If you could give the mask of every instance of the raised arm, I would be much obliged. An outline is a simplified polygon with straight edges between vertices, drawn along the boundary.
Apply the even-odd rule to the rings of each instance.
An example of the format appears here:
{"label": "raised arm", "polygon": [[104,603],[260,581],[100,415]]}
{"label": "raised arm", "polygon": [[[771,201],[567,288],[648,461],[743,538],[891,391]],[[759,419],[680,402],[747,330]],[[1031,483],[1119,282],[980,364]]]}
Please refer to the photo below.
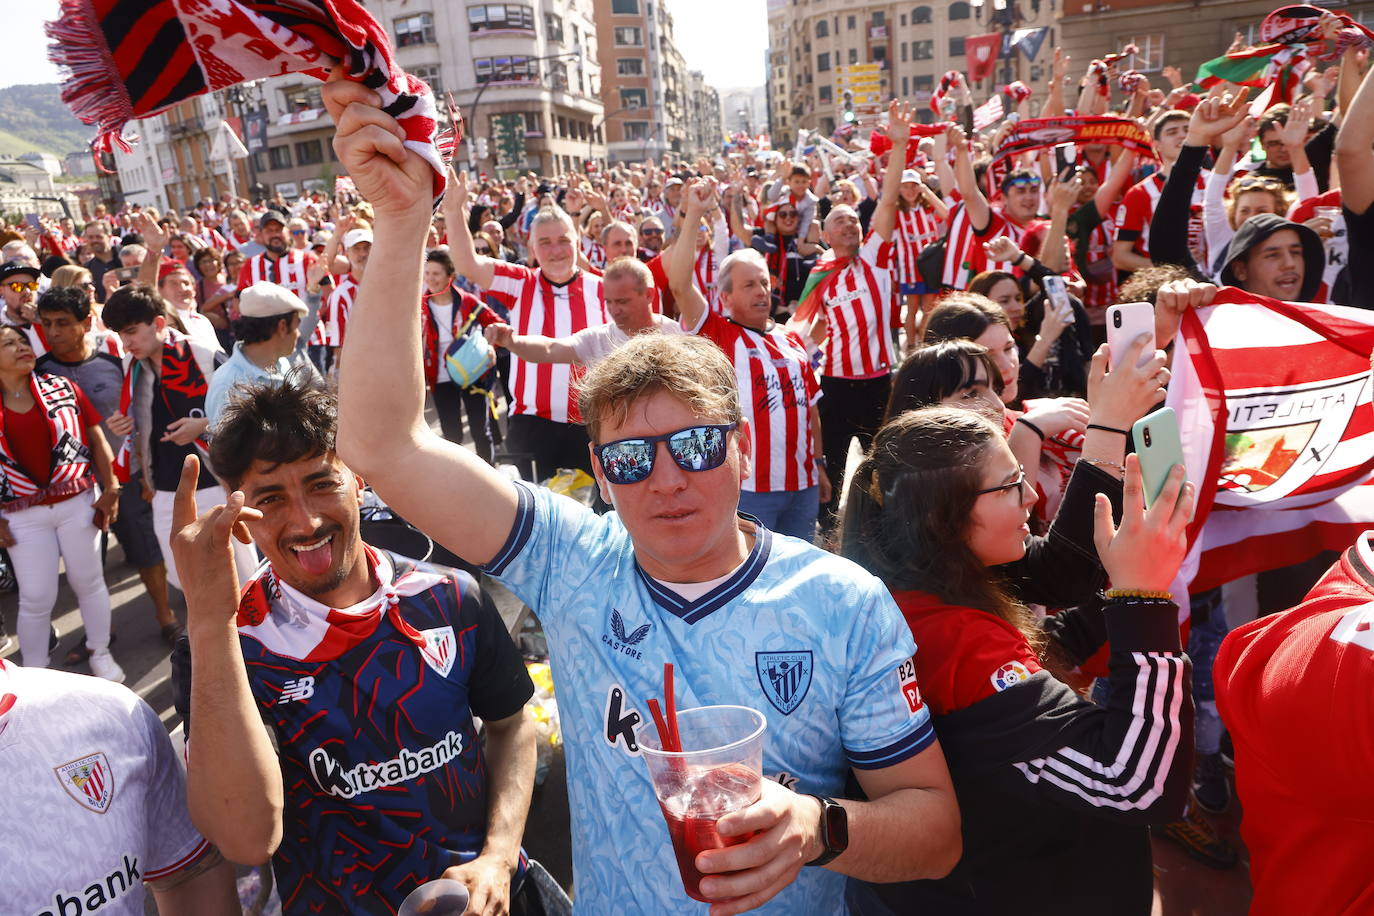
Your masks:
{"label": "raised arm", "polygon": [[1374,68],[1371,68],[1356,91],[1336,139],[1335,151],[1340,175],[1343,205],[1356,214],[1365,214],[1374,200]]}
{"label": "raised arm", "polygon": [[991,220],[991,210],[987,199],[978,183],[974,170],[971,153],[966,136],[961,128],[955,126],[950,128],[947,135],[949,144],[953,147],[955,155],[954,170],[957,185],[972,228],[977,233],[986,230]]}
{"label": "raised arm", "polygon": [[679,318],[683,328],[694,329],[699,326],[708,307],[708,303],[693,282],[693,272],[696,253],[694,245],[695,227],[714,205],[715,189],[712,179],[698,177],[686,190],[683,199],[686,215],[681,222],[683,227],[694,227],[692,232],[683,231],[679,234],[667,256],[665,266],[670,288],[679,310]]}
{"label": "raised arm", "polygon": [[464,209],[468,198],[467,174],[458,175],[450,168],[448,189],[443,202],[443,211],[448,232],[449,252],[457,272],[483,289],[489,289],[494,280],[496,259],[476,254],[471,231]]}
{"label": "raised arm", "polygon": [[[503,546],[516,518],[517,493],[508,480],[473,453],[441,438],[423,421],[424,385],[421,352],[420,314],[413,304],[420,301],[423,251],[432,209],[433,171],[420,156],[403,145],[404,130],[380,108],[377,94],[335,73],[325,87],[324,100],[337,126],[334,147],[339,159],[376,214],[374,249],[352,310],[339,385],[338,454],[350,468],[367,477],[390,507],[457,555],[476,565],[492,560]],[[471,269],[491,281],[491,263],[476,257],[460,209],[466,188],[460,178],[450,192],[460,199],[446,216]]]}
{"label": "raised arm", "polygon": [[881,189],[870,225],[872,232],[885,241],[892,239],[896,218],[896,213],[902,173],[905,168],[907,146],[910,141],[911,125],[915,117],[907,104],[893,100],[889,106],[889,118],[887,132],[892,148],[889,154],[889,161],[884,173]]}

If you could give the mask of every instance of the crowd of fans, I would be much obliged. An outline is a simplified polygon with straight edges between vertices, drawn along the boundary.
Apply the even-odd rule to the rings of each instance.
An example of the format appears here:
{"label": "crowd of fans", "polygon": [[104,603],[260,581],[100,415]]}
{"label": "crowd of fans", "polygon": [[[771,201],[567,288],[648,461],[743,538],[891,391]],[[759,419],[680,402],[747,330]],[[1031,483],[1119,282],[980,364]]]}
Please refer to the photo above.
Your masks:
{"label": "crowd of fans", "polygon": [[[1166,87],[1094,60],[1070,109],[1138,123],[1153,154],[1099,142],[996,156],[1017,119],[976,130],[967,82],[951,80],[945,127],[927,130],[897,101],[872,136],[783,153],[740,143],[715,156],[501,180],[452,172],[441,207],[432,208],[432,171],[368,88],[336,78],[324,90],[347,183],[291,201],[207,200],[182,213],[134,206],[0,232],[0,540],[17,579],[20,666],[0,660],[0,757],[14,781],[0,850],[78,835],[83,854],[34,858],[7,896],[26,913],[134,907],[135,882],[147,882],[164,912],[237,913],[231,864],[272,864],[283,913],[391,913],[416,885],[443,875],[467,884],[475,913],[557,913],[565,903],[520,849],[535,768],[530,680],[481,577],[498,580],[535,611],[548,639],[567,750],[577,907],[587,913],[682,913],[688,904],[636,740],[666,661],[676,665],[678,705],[752,705],[768,718],[760,800],[717,824],[732,845],[696,857],[712,913],[1142,913],[1152,908],[1151,832],[1218,870],[1235,866],[1238,850],[1214,822],[1240,785],[1257,912],[1362,912],[1370,898],[1360,769],[1372,756],[1365,707],[1373,562],[1362,538],[1299,608],[1249,624],[1229,640],[1220,590],[1175,595],[1202,482],[1175,467],[1148,507],[1130,428],[1166,400],[1181,321],[1229,287],[1269,299],[1374,309],[1374,87],[1367,47],[1349,40],[1262,111],[1235,85],[1195,91],[1171,68]],[[105,530],[140,574],[174,665],[188,743],[184,776],[155,716],[123,688],[42,670],[61,663],[121,682],[100,555]],[[438,568],[364,544],[358,525],[364,487],[468,566]],[[1348,703],[1330,734],[1305,726],[1303,747],[1350,802],[1309,801],[1312,776],[1286,770],[1288,727]],[[1155,334],[1108,360],[1107,308],[1151,302]],[[59,560],[80,606],[85,642],[52,658]],[[1065,116],[1072,62],[1056,51],[1045,104],[1021,118]],[[581,470],[595,483],[587,506],[538,486],[562,470]],[[805,669],[786,683],[770,681],[763,658],[783,652]],[[1307,664],[1339,670],[1342,684],[1304,684]],[[168,589],[185,592],[184,630]]]}

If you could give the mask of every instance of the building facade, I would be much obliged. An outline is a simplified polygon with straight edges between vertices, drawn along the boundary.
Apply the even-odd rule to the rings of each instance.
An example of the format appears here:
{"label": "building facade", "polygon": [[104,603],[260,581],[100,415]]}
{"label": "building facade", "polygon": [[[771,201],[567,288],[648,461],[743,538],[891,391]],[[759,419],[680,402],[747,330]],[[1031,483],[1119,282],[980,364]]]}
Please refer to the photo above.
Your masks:
{"label": "building facade", "polygon": [[658,159],[665,153],[686,153],[690,144],[688,118],[688,71],[674,38],[672,17],[663,0],[595,0],[596,25],[601,57],[602,87],[607,155],[611,161]]}
{"label": "building facade", "polygon": [[[1201,63],[1223,54],[1239,31],[1249,44],[1258,44],[1257,31],[1264,16],[1280,5],[1266,0],[1212,0],[1159,3],[1142,0],[1065,0],[1060,22],[1061,44],[1076,64],[1135,43],[1140,51],[1129,60],[1129,66],[1150,76],[1156,87],[1168,87],[1160,72],[1164,66],[1178,66],[1185,79],[1192,79]],[[1318,5],[1342,11],[1366,25],[1374,25],[1374,3],[1369,0],[1319,2]]]}
{"label": "building facade", "polygon": [[706,83],[701,71],[691,70],[688,74],[688,115],[689,133],[688,146],[691,153],[698,155],[713,156],[720,152],[723,140],[723,128],[721,118],[721,103],[718,91]]}
{"label": "building facade", "polygon": [[913,103],[922,122],[935,120],[928,101],[943,74],[950,70],[968,71],[965,43],[970,36],[1043,27],[1051,28],[1034,62],[1017,51],[998,61],[995,77],[973,87],[976,102],[982,103],[998,86],[1020,79],[1042,98],[1055,42],[1055,19],[1059,0],[1005,0],[895,3],[866,0],[769,0],[768,111],[775,147],[794,144],[798,130],[818,130],[829,136],[842,121],[846,70],[857,64],[879,65],[878,99],[901,98]]}
{"label": "building facade", "polygon": [[[454,153],[455,166],[490,173],[529,170],[550,175],[573,167],[589,156],[604,157],[604,146],[595,128],[602,114],[598,37],[592,18],[592,0],[526,0],[501,4],[439,0],[380,0],[369,7],[392,36],[399,64],[431,85],[441,99],[451,91],[466,120],[467,142]],[[517,137],[509,152],[498,148],[495,137],[513,123]],[[486,147],[487,156],[478,156],[479,146]]]}

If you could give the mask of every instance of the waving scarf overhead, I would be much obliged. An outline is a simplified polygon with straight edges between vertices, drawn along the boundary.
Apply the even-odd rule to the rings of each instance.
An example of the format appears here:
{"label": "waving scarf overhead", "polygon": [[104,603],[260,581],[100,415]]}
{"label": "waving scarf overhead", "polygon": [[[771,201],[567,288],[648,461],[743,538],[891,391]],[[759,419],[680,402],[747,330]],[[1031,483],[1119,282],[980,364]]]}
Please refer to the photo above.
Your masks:
{"label": "waving scarf overhead", "polygon": [[1175,355],[1167,403],[1178,413],[1189,480],[1213,482],[1198,488],[1198,510],[1191,530],[1192,592],[1200,591],[1246,575],[1304,560],[1324,549],[1341,549],[1374,522],[1374,410],[1371,406],[1370,354],[1374,347],[1374,313],[1347,307],[1283,302],[1225,287],[1211,306],[1185,314]]}
{"label": "waving scarf overhead", "polygon": [[52,62],[71,71],[61,97],[78,118],[99,128],[91,147],[98,153],[131,148],[121,134],[128,121],[160,113],[187,99],[255,79],[299,71],[324,80],[333,61],[342,61],[348,76],[379,93],[385,110],[396,118],[406,133],[405,143],[434,168],[434,194],[437,202],[444,188],[445,161],[439,147],[435,98],[425,83],[405,73],[395,61],[387,33],[358,0],[61,0],[58,19],[46,25]]}

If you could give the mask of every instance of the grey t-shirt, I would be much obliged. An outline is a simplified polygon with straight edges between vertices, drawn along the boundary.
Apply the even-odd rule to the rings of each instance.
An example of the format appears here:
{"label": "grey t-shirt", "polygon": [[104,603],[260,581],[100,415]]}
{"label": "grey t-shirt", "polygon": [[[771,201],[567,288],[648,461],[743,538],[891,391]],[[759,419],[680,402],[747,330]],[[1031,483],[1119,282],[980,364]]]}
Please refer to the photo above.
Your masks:
{"label": "grey t-shirt", "polygon": [[[93,354],[84,361],[72,363],[59,360],[49,352],[38,358],[35,365],[36,372],[62,376],[72,380],[79,386],[104,420],[119,411],[120,399],[124,376],[123,364],[120,358],[99,347],[99,341],[93,341]],[[124,438],[112,433],[103,421],[101,427],[113,453],[117,453]]]}

